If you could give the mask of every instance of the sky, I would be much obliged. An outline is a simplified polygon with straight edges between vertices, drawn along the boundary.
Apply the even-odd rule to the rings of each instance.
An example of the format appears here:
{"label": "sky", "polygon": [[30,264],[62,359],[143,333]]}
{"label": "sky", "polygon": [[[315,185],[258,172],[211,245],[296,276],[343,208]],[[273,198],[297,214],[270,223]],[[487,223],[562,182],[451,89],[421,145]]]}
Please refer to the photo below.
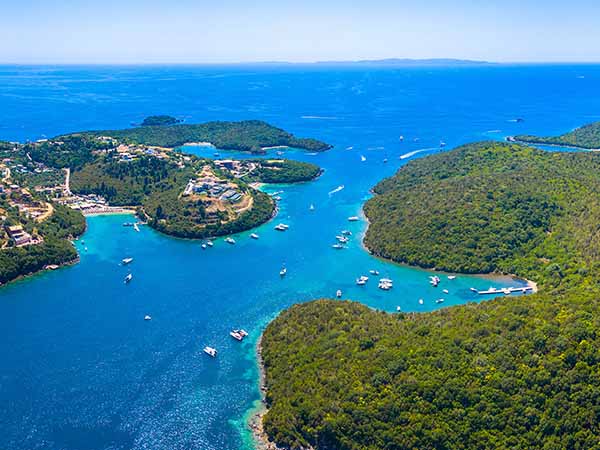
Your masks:
{"label": "sky", "polygon": [[454,58],[506,62],[600,62],[600,0],[373,0],[366,1],[314,0],[0,0],[0,63],[215,63],[269,61],[311,62],[315,61],[393,58]]}

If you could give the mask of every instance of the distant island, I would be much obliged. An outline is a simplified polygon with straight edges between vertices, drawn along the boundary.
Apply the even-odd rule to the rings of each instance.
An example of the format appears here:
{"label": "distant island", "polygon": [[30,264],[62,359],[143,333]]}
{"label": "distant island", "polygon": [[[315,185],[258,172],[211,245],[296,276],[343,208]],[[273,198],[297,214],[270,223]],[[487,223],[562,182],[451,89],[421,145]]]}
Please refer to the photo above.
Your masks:
{"label": "distant island", "polygon": [[531,135],[517,135],[513,137],[509,137],[507,140],[525,143],[562,146],[586,149],[600,149],[600,121],[585,125],[572,131],[559,136],[549,137],[543,137]]}
{"label": "distant island", "polygon": [[321,61],[315,64],[330,65],[367,65],[390,66],[455,66],[459,65],[463,66],[484,65],[494,64],[486,61],[469,60],[446,58],[415,59],[405,58],[388,58],[386,59],[362,60],[335,61]]}
{"label": "distant island", "polygon": [[[190,143],[209,143],[219,149],[243,151],[258,154],[265,154],[265,148],[282,146],[296,148],[314,152],[322,152],[330,149],[331,145],[314,139],[306,138],[298,138],[290,133],[261,121],[255,120],[236,122],[211,122],[199,124],[180,124],[144,126],[119,130],[109,130],[80,132],[62,136],[101,137],[112,137],[124,143],[172,148],[178,147]],[[155,118],[150,122],[156,122]]]}
{"label": "distant island", "polygon": [[155,116],[149,116],[142,122],[141,126],[163,126],[174,125],[178,123],[183,122],[181,120],[171,116],[165,115],[157,115]]}
{"label": "distant island", "polygon": [[469,273],[493,272],[514,273],[540,282],[541,292],[525,297],[508,297],[478,304],[466,304],[423,314],[386,314],[357,303],[323,300],[293,306],[269,324],[262,337],[261,346],[267,409],[256,432],[266,445],[295,450],[411,448],[427,449],[522,448],[541,450],[549,448],[592,448],[597,445],[600,422],[589,418],[600,390],[595,374],[600,370],[596,349],[600,344],[600,285],[600,241],[597,230],[600,217],[600,155],[593,153],[568,153],[548,152],[516,144],[486,142],[463,146],[451,151],[412,161],[375,187],[375,195],[364,207],[370,222],[364,243],[376,254],[399,262]]}
{"label": "distant island", "polygon": [[[211,160],[184,153],[177,149],[137,142],[187,142],[192,131],[235,148],[252,150],[277,142],[298,143],[291,134],[262,122],[217,122],[203,125],[155,125],[110,132],[81,132],[24,144],[0,142],[0,220],[0,284],[48,268],[77,261],[78,255],[70,241],[85,231],[85,215],[135,212],[142,221],[159,231],[177,237],[198,239],[221,236],[251,229],[271,219],[276,211],[275,199],[256,188],[258,183],[292,183],[310,181],[322,173],[317,165],[281,158],[235,160],[231,159]],[[319,140],[299,139],[309,147]],[[319,148],[324,149],[327,145],[319,142]]]}

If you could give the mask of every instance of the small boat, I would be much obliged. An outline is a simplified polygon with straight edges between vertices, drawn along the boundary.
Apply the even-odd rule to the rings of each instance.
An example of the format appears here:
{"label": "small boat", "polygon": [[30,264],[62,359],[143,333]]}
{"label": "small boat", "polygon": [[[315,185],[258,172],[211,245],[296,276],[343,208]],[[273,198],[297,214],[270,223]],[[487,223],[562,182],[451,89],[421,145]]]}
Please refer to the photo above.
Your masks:
{"label": "small boat", "polygon": [[449,291],[446,289],[445,288],[442,292],[445,294],[449,294]]}
{"label": "small boat", "polygon": [[347,150],[352,150],[353,148],[353,146],[350,146],[345,149]]}
{"label": "small boat", "polygon": [[310,212],[311,211],[314,211],[315,209],[315,207],[312,203],[309,207]]}
{"label": "small boat", "polygon": [[83,245],[85,244],[85,240],[82,239],[81,242],[82,246]]}
{"label": "small boat", "polygon": [[280,156],[284,155],[284,152],[280,151],[278,151],[275,153],[279,156]]}
{"label": "small boat", "polygon": [[352,217],[348,217],[348,221],[353,222],[360,220],[358,216],[350,216]]}
{"label": "small boat", "polygon": [[243,336],[237,331],[239,330],[233,330],[229,333],[231,337],[239,341],[241,341],[243,340]]}
{"label": "small boat", "polygon": [[401,307],[399,306],[397,306],[396,309],[397,312],[400,312],[401,311]]}
{"label": "small boat", "polygon": [[134,223],[133,227],[136,232],[139,232],[140,230],[137,223]]}
{"label": "small boat", "polygon": [[362,276],[361,278],[357,278],[356,280],[356,284],[360,286],[366,285],[367,281],[367,280],[362,279]]}
{"label": "small boat", "polygon": [[440,279],[438,276],[430,276],[430,283],[433,287],[437,287],[439,284],[441,280]]}
{"label": "small boat", "polygon": [[279,273],[281,277],[284,277],[287,273],[287,268],[283,267],[280,271]]}
{"label": "small boat", "polygon": [[201,247],[204,251],[207,247],[207,246],[204,242],[201,246]]}
{"label": "small boat", "polygon": [[440,147],[442,147],[442,148],[446,146],[447,145],[444,141],[440,141]]}
{"label": "small boat", "polygon": [[362,155],[359,157],[361,158],[361,162],[365,162],[366,161],[366,157]]}
{"label": "small boat", "polygon": [[278,196],[274,196],[276,197],[272,197],[277,201],[281,201],[282,199],[282,197]]}
{"label": "small boat", "polygon": [[436,300],[436,304],[439,304],[444,302],[444,300],[445,299],[441,298]]}
{"label": "small boat", "polygon": [[349,236],[353,235],[352,234],[352,232],[348,230],[342,230],[342,235]]}
{"label": "small boat", "polygon": [[399,141],[403,141],[404,140],[404,136],[401,135],[399,138]]}
{"label": "small boat", "polygon": [[446,278],[448,278],[448,280],[452,280],[456,279],[456,276],[452,275],[450,275]]}
{"label": "small boat", "polygon": [[343,249],[345,248],[343,244],[339,243],[337,243],[332,245],[332,248],[336,249],[340,250],[338,249]]}
{"label": "small boat", "polygon": [[370,272],[370,274],[378,276],[376,275],[379,275],[379,271],[374,269],[372,269],[368,272]]}
{"label": "small boat", "polygon": [[383,290],[390,290],[392,287],[393,289],[393,280],[392,280],[388,278],[381,278],[377,287]]}
{"label": "small boat", "polygon": [[337,235],[336,238],[340,243],[346,243],[350,240],[348,238],[342,235]]}
{"label": "small boat", "polygon": [[206,245],[209,247],[213,247],[214,243],[213,242],[209,240],[209,241],[206,242]]}
{"label": "small boat", "polygon": [[132,227],[134,224],[131,222],[126,222],[122,224],[124,227]]}
{"label": "small boat", "polygon": [[206,354],[214,358],[215,357],[217,356],[217,350],[214,348],[207,346],[202,350],[206,353]]}
{"label": "small boat", "polygon": [[233,245],[237,243],[236,242],[233,238],[229,237],[227,237],[226,239],[225,237],[225,242],[226,242]]}
{"label": "small boat", "polygon": [[329,196],[340,191],[344,189],[345,186],[343,185],[341,185],[339,186],[328,193]]}
{"label": "small boat", "polygon": [[249,236],[253,239],[259,239],[259,235],[255,233],[253,233]]}
{"label": "small boat", "polygon": [[275,226],[275,230],[280,231],[286,231],[289,227],[290,226],[282,223],[279,223],[279,224]]}
{"label": "small boat", "polygon": [[424,304],[424,300],[423,299],[419,299],[418,302],[421,306],[422,305]]}
{"label": "small boat", "polygon": [[149,321],[152,320],[151,316],[149,315],[145,315],[144,318],[145,321]]}
{"label": "small boat", "polygon": [[473,292],[477,293],[478,291],[478,290],[472,287],[469,289]]}
{"label": "small boat", "polygon": [[336,292],[336,296],[337,298],[341,298],[342,296],[342,292],[341,290],[337,290]]}
{"label": "small boat", "polygon": [[129,274],[125,277],[124,282],[125,284],[129,283],[132,279],[133,278],[132,274]]}
{"label": "small boat", "polygon": [[389,162],[388,161],[388,159],[386,158],[382,161],[385,163]]}
{"label": "small boat", "polygon": [[219,157],[220,155],[220,153],[216,152],[213,154],[215,157]]}
{"label": "small boat", "polygon": [[130,257],[122,259],[122,263],[123,265],[127,265],[131,263],[133,260],[133,258]]}

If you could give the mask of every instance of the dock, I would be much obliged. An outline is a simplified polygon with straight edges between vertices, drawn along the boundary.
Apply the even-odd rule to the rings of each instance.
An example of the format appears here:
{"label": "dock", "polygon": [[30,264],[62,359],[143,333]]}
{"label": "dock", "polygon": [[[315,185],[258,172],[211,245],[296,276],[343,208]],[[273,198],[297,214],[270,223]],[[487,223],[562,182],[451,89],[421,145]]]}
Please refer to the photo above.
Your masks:
{"label": "dock", "polygon": [[487,290],[481,290],[473,289],[471,290],[479,295],[505,294],[506,295],[514,293],[525,293],[533,291],[533,287],[529,286],[524,287],[514,287],[502,288],[498,289],[493,287]]}

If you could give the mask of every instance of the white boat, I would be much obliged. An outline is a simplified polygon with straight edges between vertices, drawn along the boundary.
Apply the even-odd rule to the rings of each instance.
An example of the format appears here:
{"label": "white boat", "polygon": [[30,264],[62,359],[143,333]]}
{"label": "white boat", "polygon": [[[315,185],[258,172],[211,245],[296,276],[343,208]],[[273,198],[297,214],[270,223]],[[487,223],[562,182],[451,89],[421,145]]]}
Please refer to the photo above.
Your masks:
{"label": "white boat", "polygon": [[472,287],[469,289],[473,292],[477,293],[478,291],[478,290]]}
{"label": "white boat", "polygon": [[374,269],[372,269],[368,272],[370,272],[370,274],[378,276],[376,275],[379,275],[379,271]]}
{"label": "white boat", "polygon": [[442,303],[445,301],[443,300],[445,299],[441,298],[436,300],[436,304]]}
{"label": "white boat", "polygon": [[207,346],[202,350],[206,353],[206,354],[214,358],[215,357],[217,356],[217,350],[214,348]]}
{"label": "white boat", "polygon": [[233,330],[229,333],[231,337],[239,341],[241,341],[243,340],[243,336],[236,330]]}
{"label": "white boat", "polygon": [[403,141],[404,140],[404,136],[401,135],[399,138],[399,141]]}
{"label": "white boat", "polygon": [[392,287],[393,289],[393,280],[392,280],[388,278],[382,278],[379,280],[378,287],[379,288],[383,290],[390,290]]}
{"label": "white boat", "polygon": [[255,233],[253,233],[249,236],[253,239],[259,239],[259,235]]}
{"label": "white boat", "polygon": [[341,290],[337,290],[336,292],[336,296],[337,298],[341,298],[342,296],[342,292]]}
{"label": "white boat", "polygon": [[310,212],[311,211],[314,211],[315,209],[315,207],[312,203],[309,207]]}
{"label": "white boat", "polygon": [[274,196],[276,197],[272,197],[277,201],[281,201],[282,199],[282,197],[278,196]]}
{"label": "white boat", "polygon": [[360,220],[358,216],[350,216],[352,217],[348,217],[348,221],[353,222]]}
{"label": "white boat", "polygon": [[443,141],[440,141],[440,147],[445,147],[446,145],[447,144]]}
{"label": "white boat", "polygon": [[433,287],[437,287],[439,284],[441,280],[440,279],[438,276],[430,276],[430,283]]}
{"label": "white boat", "polygon": [[209,247],[213,247],[214,243],[213,242],[209,240],[209,241],[206,242],[206,245]]}
{"label": "white boat", "polygon": [[133,227],[136,232],[139,232],[140,230],[137,223],[134,223]]}
{"label": "white boat", "polygon": [[150,321],[152,319],[150,315],[145,315],[144,318],[145,321]]}
{"label": "white boat", "polygon": [[361,158],[361,162],[365,162],[366,161],[366,157],[362,155],[359,157]]}
{"label": "white boat", "polygon": [[236,242],[233,238],[229,237],[227,237],[226,239],[225,237],[225,242],[226,242],[233,245],[234,244],[236,244]]}
{"label": "white boat", "polygon": [[344,189],[345,186],[343,185],[341,185],[339,186],[328,193],[329,196],[340,191]]}
{"label": "white boat", "polygon": [[449,291],[446,289],[445,288],[442,292],[446,294],[449,294]]}
{"label": "white boat", "polygon": [[339,249],[343,249],[345,248],[343,244],[339,243],[337,243],[332,245],[332,248],[339,250]]}
{"label": "white boat", "polygon": [[132,274],[129,274],[125,277],[124,282],[125,284],[129,283],[132,279],[133,278]]}
{"label": "white boat", "polygon": [[342,230],[342,232],[341,232],[343,235],[350,236],[352,235],[352,232],[348,230]]}
{"label": "white boat", "polygon": [[423,299],[419,299],[418,302],[421,306],[422,305],[424,304],[424,300]]}
{"label": "white boat", "polygon": [[287,268],[283,267],[280,271],[279,273],[281,277],[284,277],[287,273]]}
{"label": "white boat", "polygon": [[122,259],[122,263],[123,265],[127,265],[131,263],[133,260],[133,258],[130,257]]}
{"label": "white boat", "polygon": [[201,247],[204,251],[207,247],[207,246],[204,242],[201,246]]}
{"label": "white boat", "polygon": [[361,278],[357,278],[356,280],[356,284],[360,286],[365,285],[366,285],[367,281]]}
{"label": "white boat", "polygon": [[450,275],[446,278],[448,278],[448,280],[452,280],[456,279],[456,276],[452,275]]}
{"label": "white boat", "polygon": [[279,223],[279,224],[275,226],[275,230],[280,231],[286,231],[289,227],[289,225],[281,223]]}
{"label": "white boat", "polygon": [[234,330],[236,331],[243,337],[244,337],[248,336],[248,332],[243,329],[238,329],[240,330]]}
{"label": "white boat", "polygon": [[350,240],[348,238],[342,235],[337,235],[336,238],[340,243],[346,243]]}
{"label": "white boat", "polygon": [[280,151],[278,151],[275,153],[279,156],[280,156],[284,155],[284,152]]}
{"label": "white boat", "polygon": [[388,159],[386,158],[382,161],[385,163],[389,162],[388,161]]}
{"label": "white boat", "polygon": [[397,306],[396,309],[397,312],[400,312],[401,311],[401,307],[399,306]]}

